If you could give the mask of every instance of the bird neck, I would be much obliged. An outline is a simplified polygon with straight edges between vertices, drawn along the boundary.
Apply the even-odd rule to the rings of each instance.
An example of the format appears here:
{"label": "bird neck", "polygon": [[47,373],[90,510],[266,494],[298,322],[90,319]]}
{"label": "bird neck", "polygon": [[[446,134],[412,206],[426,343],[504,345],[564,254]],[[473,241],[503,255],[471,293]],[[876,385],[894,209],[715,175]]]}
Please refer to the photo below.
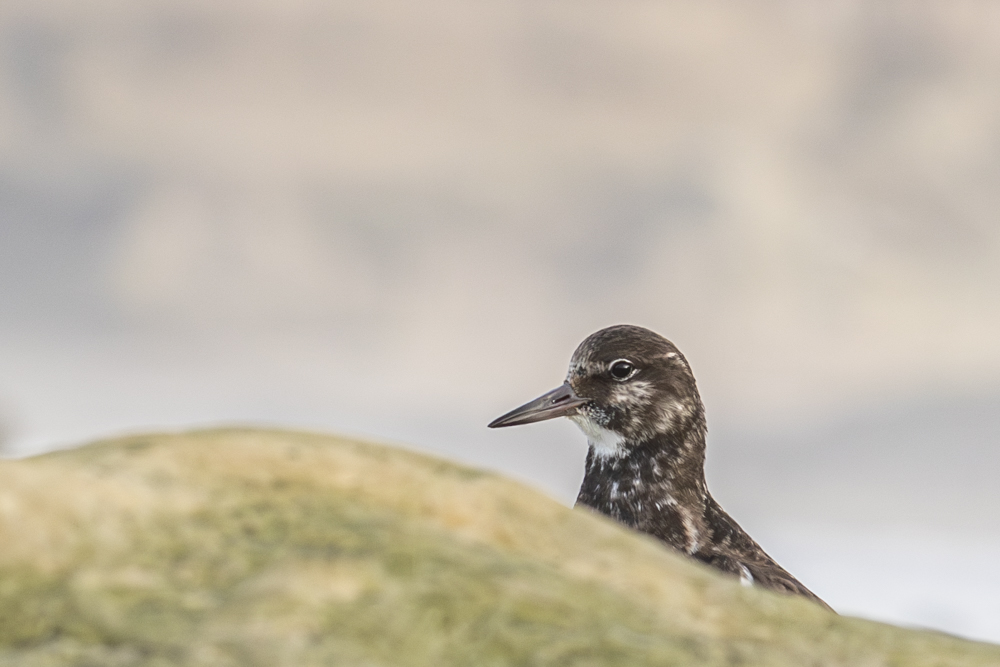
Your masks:
{"label": "bird neck", "polygon": [[665,507],[682,508],[685,515],[703,516],[708,498],[704,469],[706,429],[703,410],[697,410],[695,414],[681,426],[642,442],[623,442],[616,455],[602,455],[592,445],[588,452],[586,471],[577,501],[632,525],[638,522],[628,519],[633,515],[660,510]]}

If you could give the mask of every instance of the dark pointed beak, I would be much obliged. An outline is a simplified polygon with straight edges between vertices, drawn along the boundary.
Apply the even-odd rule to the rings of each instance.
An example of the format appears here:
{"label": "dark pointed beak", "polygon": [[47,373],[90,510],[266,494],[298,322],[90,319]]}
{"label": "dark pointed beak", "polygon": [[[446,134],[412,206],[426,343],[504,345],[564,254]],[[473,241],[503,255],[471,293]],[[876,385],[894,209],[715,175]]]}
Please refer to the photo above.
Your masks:
{"label": "dark pointed beak", "polygon": [[494,428],[525,424],[537,422],[564,416],[571,414],[580,406],[589,401],[579,397],[567,382],[559,387],[505,414],[491,422],[487,427]]}

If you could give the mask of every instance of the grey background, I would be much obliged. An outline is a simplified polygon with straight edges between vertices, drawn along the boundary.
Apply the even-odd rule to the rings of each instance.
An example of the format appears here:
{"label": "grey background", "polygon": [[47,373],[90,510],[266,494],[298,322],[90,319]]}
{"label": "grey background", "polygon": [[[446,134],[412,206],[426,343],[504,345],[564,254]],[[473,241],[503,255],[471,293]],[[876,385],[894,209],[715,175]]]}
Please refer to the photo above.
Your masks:
{"label": "grey background", "polygon": [[719,500],[777,559],[840,611],[1000,641],[1000,452],[1000,5],[989,2],[505,2],[133,1],[5,0],[0,6],[0,431],[6,455],[25,455],[124,431],[235,422],[277,424],[385,438],[519,478],[570,504],[582,473],[585,439],[567,422],[488,432],[489,420],[560,382],[574,345],[598,327],[625,321],[650,327],[669,337],[689,356],[709,410],[709,483]]}

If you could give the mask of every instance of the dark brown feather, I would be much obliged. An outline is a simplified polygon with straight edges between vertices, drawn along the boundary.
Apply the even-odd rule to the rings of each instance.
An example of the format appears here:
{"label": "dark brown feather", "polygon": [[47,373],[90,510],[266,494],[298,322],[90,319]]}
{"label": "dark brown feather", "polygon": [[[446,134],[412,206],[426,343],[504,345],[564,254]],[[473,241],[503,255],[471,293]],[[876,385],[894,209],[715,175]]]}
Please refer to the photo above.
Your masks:
{"label": "dark brown feather", "polygon": [[[580,397],[591,399],[573,418],[588,434],[605,433],[615,448],[596,447],[592,439],[585,474],[577,501],[633,528],[657,537],[669,546],[701,562],[763,588],[806,597],[823,606],[829,607],[770,557],[714,500],[708,491],[704,473],[706,430],[704,410],[689,363],[669,341],[644,328],[618,325],[598,332],[584,341],[573,355],[568,381]],[[625,358],[639,368],[633,381],[617,381],[606,372],[611,363]]]}

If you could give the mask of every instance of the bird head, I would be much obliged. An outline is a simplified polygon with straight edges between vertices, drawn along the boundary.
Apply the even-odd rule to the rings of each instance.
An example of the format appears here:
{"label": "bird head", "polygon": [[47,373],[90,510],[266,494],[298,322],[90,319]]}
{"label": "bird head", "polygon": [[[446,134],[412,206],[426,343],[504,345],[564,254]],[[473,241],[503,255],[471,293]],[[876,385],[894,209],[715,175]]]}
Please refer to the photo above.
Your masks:
{"label": "bird head", "polygon": [[564,416],[570,418],[583,430],[596,454],[600,456],[617,456],[627,451],[629,445],[642,443],[664,435],[685,431],[702,415],[703,410],[693,375],[686,360],[672,343],[648,329],[630,325],[619,325],[600,330],[584,340],[573,354],[566,380],[561,386],[494,420],[489,426],[494,428],[530,423]]}

